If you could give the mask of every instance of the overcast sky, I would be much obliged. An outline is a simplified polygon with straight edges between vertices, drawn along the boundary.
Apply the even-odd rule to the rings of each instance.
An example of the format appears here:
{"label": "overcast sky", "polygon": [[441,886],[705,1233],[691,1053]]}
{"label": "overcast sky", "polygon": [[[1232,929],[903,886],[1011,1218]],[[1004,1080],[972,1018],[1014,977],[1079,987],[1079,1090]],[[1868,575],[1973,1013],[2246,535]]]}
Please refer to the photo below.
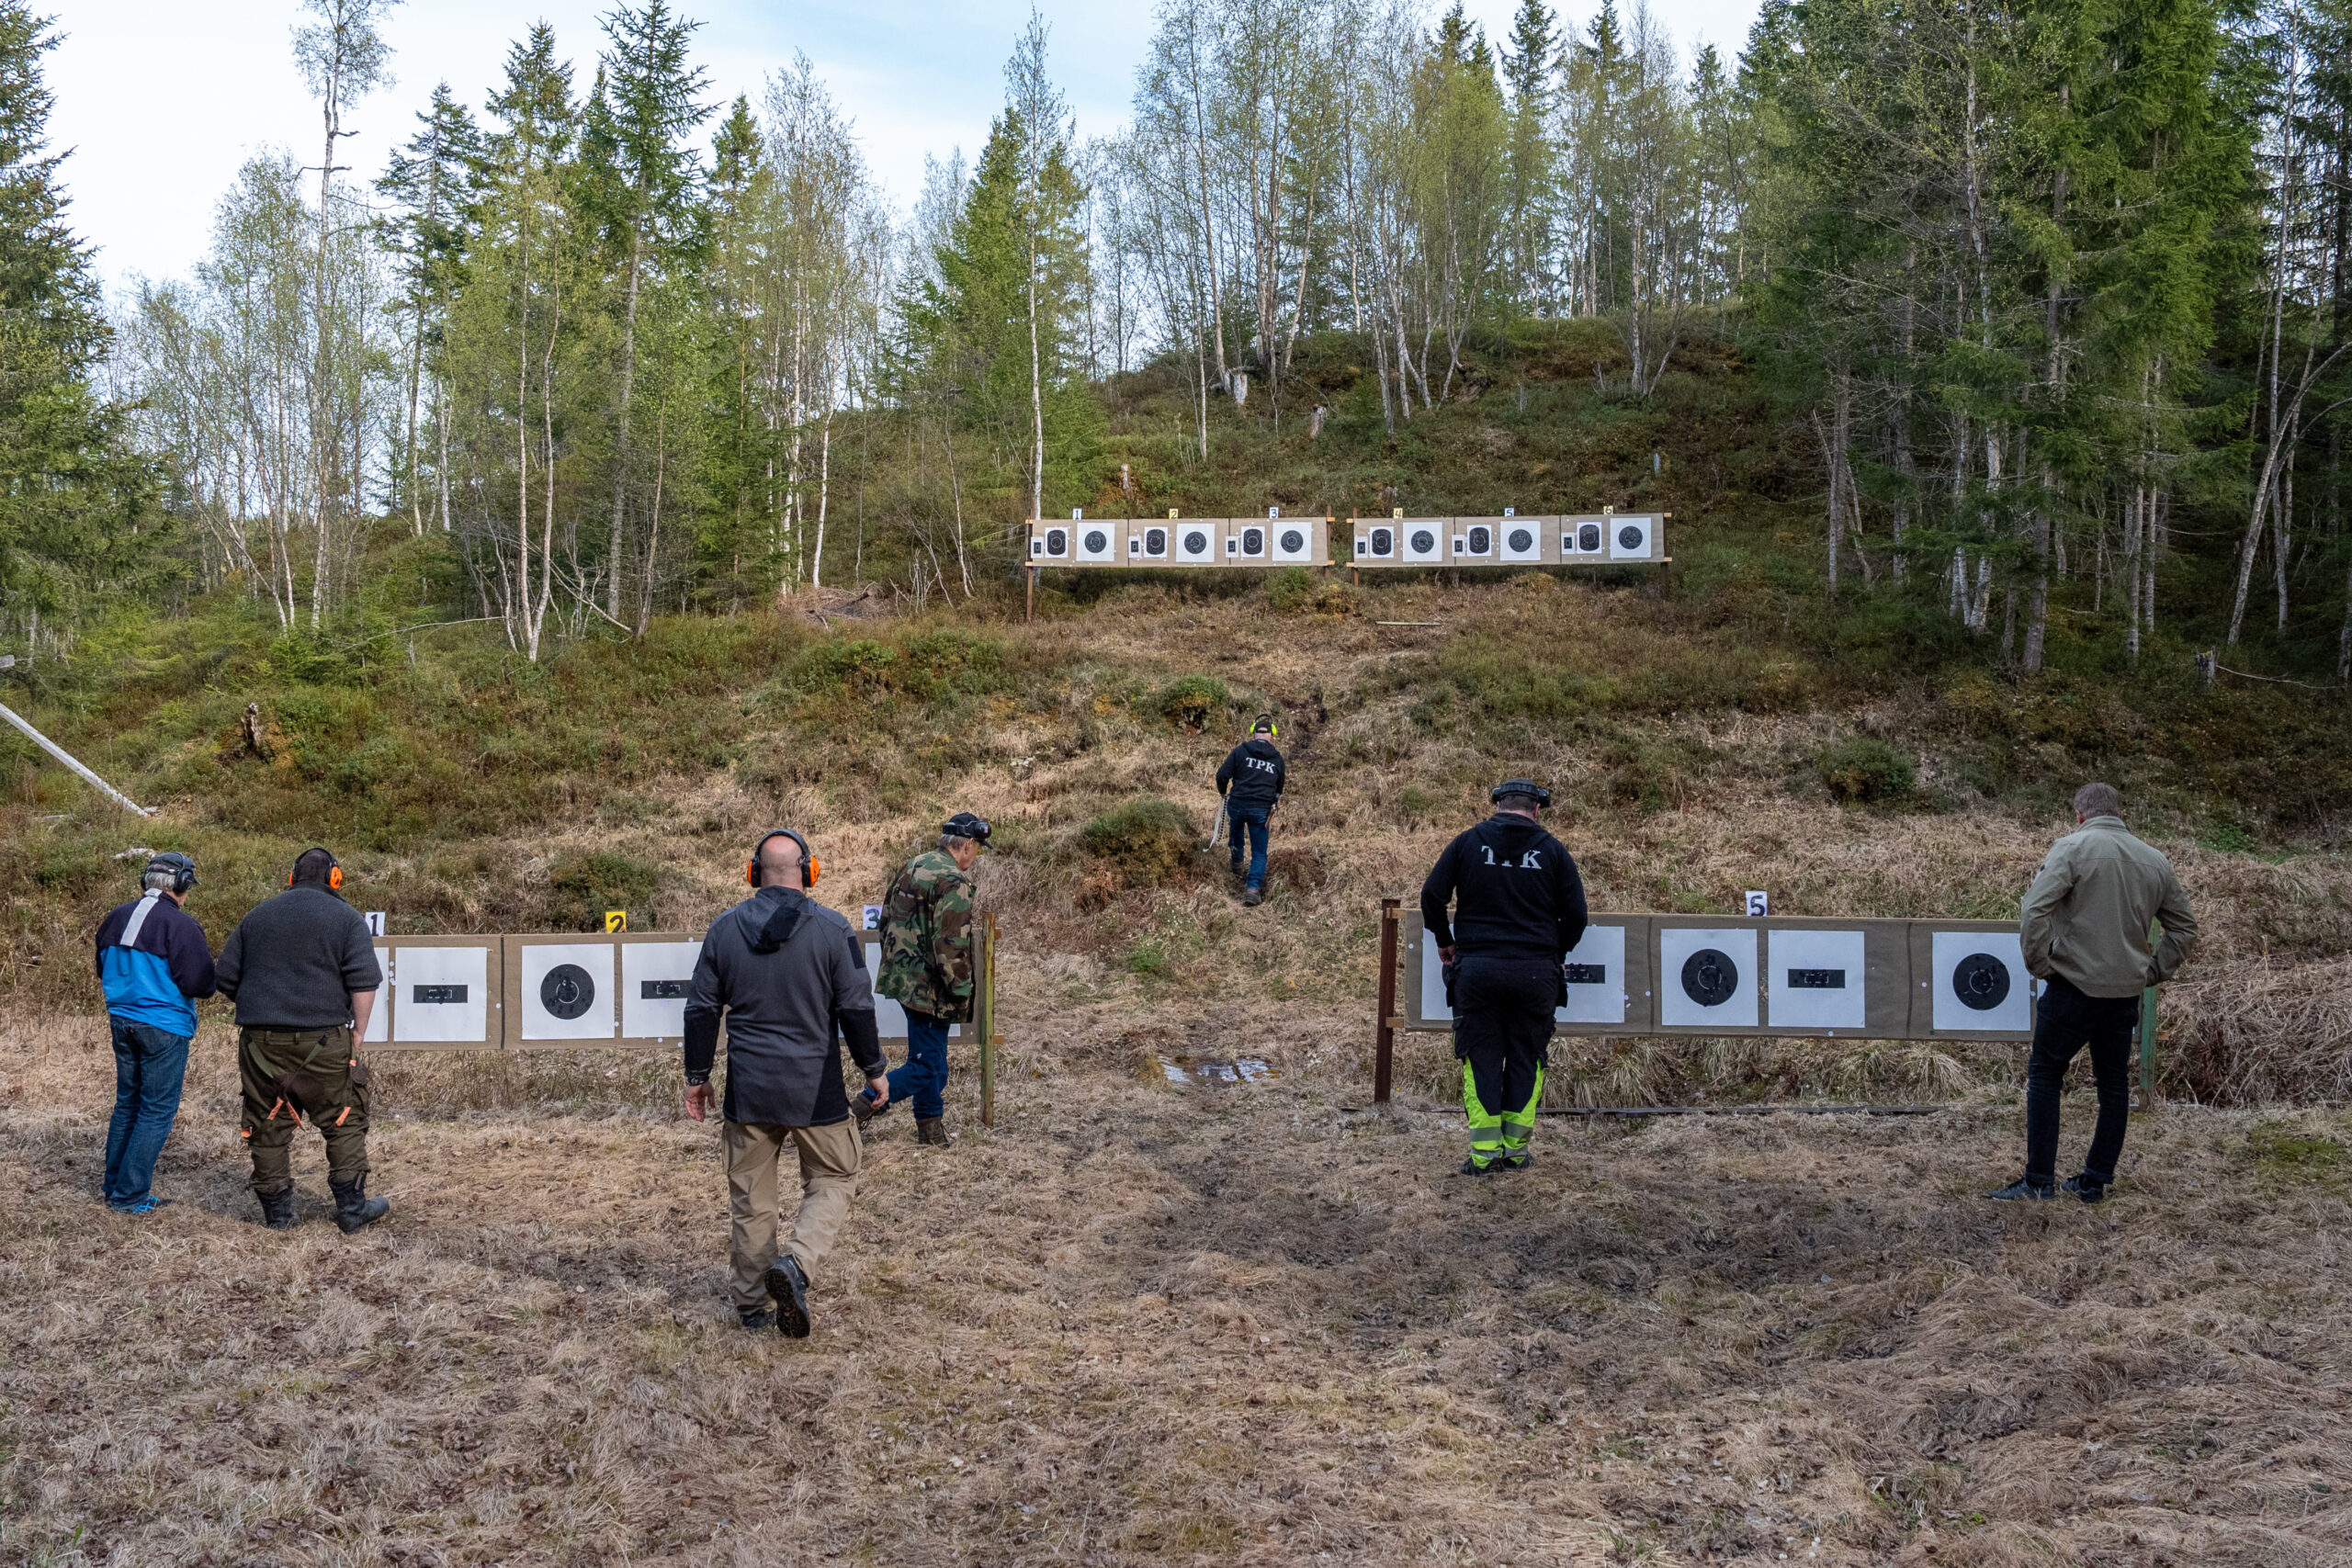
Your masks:
{"label": "overcast sky", "polygon": [[[51,146],[72,151],[63,169],[75,228],[98,247],[97,265],[111,287],[130,274],[184,274],[204,251],[214,204],[244,158],[264,148],[288,147],[308,162],[317,157],[320,118],[291,62],[288,38],[300,0],[62,0],[48,76],[57,98]],[[870,164],[902,206],[919,187],[924,154],[977,149],[1002,96],[1001,66],[1029,10],[1025,0],[688,0],[683,11],[704,21],[695,50],[717,98],[758,93],[764,76],[804,51],[855,125]],[[342,152],[362,176],[373,176],[390,148],[407,139],[435,83],[444,80],[477,112],[501,75],[507,47],[537,19],[549,20],[583,90],[592,80],[607,0],[405,0],[386,26],[397,84],[367,98],[346,123],[363,133]],[[1125,119],[1154,8],[1145,0],[1044,0],[1053,66],[1086,136],[1109,132]],[[1756,12],[1755,0],[1657,0],[1656,12],[1688,51],[1704,39],[1735,55]],[[1506,35],[1516,0],[1467,0],[1467,10],[1498,41]],[[1580,28],[1598,0],[1570,0],[1556,8]]]}

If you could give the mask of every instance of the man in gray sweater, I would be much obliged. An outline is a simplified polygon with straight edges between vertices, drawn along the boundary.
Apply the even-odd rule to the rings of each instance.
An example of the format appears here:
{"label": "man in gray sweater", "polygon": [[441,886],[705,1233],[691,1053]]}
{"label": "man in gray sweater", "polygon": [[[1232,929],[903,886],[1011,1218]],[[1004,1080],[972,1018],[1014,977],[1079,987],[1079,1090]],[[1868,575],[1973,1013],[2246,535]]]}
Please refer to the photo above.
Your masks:
{"label": "man in gray sweater", "polygon": [[[753,895],[719,916],[707,931],[689,990],[684,1023],[684,1111],[695,1122],[706,1120],[715,1097],[709,1082],[723,1016],[729,1068],[721,1114],[730,1200],[732,1302],[745,1328],[775,1325],[788,1337],[808,1336],[808,1277],[834,1245],[856,1190],[863,1148],[849,1106],[836,1032],[845,1040],[876,1106],[887,1103],[889,1089],[862,945],[843,918],[806,897],[819,872],[803,837],[787,828],[763,836],[745,872]],[[779,1250],[778,1157],[787,1142],[797,1153],[803,1192],[790,1238]]]}
{"label": "man in gray sweater", "polygon": [[390,1205],[367,1196],[368,1070],[356,1058],[356,1041],[364,1037],[382,975],[364,918],[341,899],[343,870],[328,849],[314,846],[297,857],[287,891],[255,907],[232,932],[215,966],[219,992],[235,1000],[243,1113],[242,1132],[252,1157],[252,1184],[270,1229],[290,1228],[296,1222],[290,1149],[297,1123],[306,1115],[325,1141],[337,1224],[348,1235],[384,1216]]}
{"label": "man in gray sweater", "polygon": [[2167,858],[2126,829],[2120,792],[2104,783],[2091,783],[2073,798],[2078,830],[2055,843],[2022,901],[2020,931],[2023,961],[2029,972],[2043,980],[2028,1069],[2026,1168],[2021,1179],[1985,1196],[2001,1201],[2040,1201],[2056,1197],[2055,1167],[2060,1100],[2068,1066],[2086,1044],[2090,1048],[2100,1108],[2082,1172],[2067,1179],[2063,1190],[2086,1202],[2099,1202],[2113,1181],[2129,1114],[2132,1043],[2144,990],[2167,979],[2187,957],[2199,928]]}

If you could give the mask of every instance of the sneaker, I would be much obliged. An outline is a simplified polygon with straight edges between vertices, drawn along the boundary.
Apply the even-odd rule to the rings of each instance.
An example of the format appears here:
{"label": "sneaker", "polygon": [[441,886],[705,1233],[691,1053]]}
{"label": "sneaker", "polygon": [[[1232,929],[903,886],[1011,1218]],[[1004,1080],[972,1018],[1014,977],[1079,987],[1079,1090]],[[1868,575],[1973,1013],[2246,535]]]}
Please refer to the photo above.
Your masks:
{"label": "sneaker", "polygon": [[774,1325],[776,1320],[775,1312],[763,1308],[738,1308],[740,1325],[747,1329],[763,1329]]}
{"label": "sneaker", "polygon": [[777,1258],[767,1272],[765,1284],[775,1304],[775,1321],[780,1334],[787,1337],[807,1338],[811,1331],[807,1300],[808,1280],[797,1260],[787,1253]]}
{"label": "sneaker", "polygon": [[1261,889],[1254,886],[1246,889],[1242,901],[1245,907],[1257,907],[1263,902],[1263,894]]}
{"label": "sneaker", "polygon": [[1466,1159],[1459,1168],[1457,1174],[1467,1176],[1481,1177],[1492,1175],[1501,1168],[1501,1162],[1498,1161],[1481,1165],[1474,1157]]}
{"label": "sneaker", "polygon": [[130,1215],[142,1215],[150,1213],[162,1207],[169,1206],[175,1200],[150,1196],[128,1204],[108,1204],[115,1213]]}
{"label": "sneaker", "polygon": [[2054,1200],[2057,1189],[2051,1183],[2036,1183],[2024,1176],[2006,1187],[1983,1194],[1986,1199],[1996,1201],[2041,1201]]}
{"label": "sneaker", "polygon": [[2094,1204],[2103,1201],[2106,1190],[2106,1184],[2096,1181],[2086,1174],[2068,1178],[2063,1184],[2062,1190],[2077,1198],[2084,1203]]}

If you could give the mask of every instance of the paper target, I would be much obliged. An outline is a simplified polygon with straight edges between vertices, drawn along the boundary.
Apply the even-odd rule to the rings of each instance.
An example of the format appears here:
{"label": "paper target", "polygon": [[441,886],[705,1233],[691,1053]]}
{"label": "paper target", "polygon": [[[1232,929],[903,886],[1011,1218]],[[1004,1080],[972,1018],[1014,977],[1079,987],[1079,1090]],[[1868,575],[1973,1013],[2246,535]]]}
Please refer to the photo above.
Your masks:
{"label": "paper target", "polygon": [[1315,540],[1306,525],[1294,520],[1274,523],[1270,528],[1273,558],[1284,561],[1303,561],[1311,559],[1315,553]]}
{"label": "paper target", "polygon": [[1543,558],[1541,525],[1535,519],[1505,519],[1499,527],[1501,558],[1511,561],[1537,561]]}
{"label": "paper target", "polygon": [[1167,527],[1155,524],[1131,530],[1128,542],[1130,558],[1151,562],[1163,562],[1168,558],[1170,547],[1170,532]]}
{"label": "paper target", "polygon": [[1608,520],[1602,525],[1608,536],[1609,556],[1613,559],[1647,559],[1652,554],[1651,541],[1653,519],[1646,516],[1617,516]]}
{"label": "paper target", "polygon": [[1378,560],[1392,560],[1396,558],[1398,543],[1396,530],[1387,525],[1375,525],[1357,539],[1355,554],[1358,558]]}
{"label": "paper target", "polygon": [[1419,944],[1420,957],[1421,1017],[1431,1020],[1449,1020],[1454,1015],[1446,999],[1442,964],[1437,945],[1424,931]]}
{"label": "paper target", "polygon": [[[887,1039],[904,1040],[908,1035],[907,1017],[903,1007],[896,1000],[883,997],[876,989],[874,996],[878,1036]],[[873,987],[879,971],[880,947],[877,942],[863,943],[869,989]],[[961,1036],[961,1024],[951,1024],[948,1032],[951,1037]]]}
{"label": "paper target", "polygon": [[380,972],[385,977],[376,988],[368,1028],[362,1038],[364,1043],[383,1043],[388,1042],[390,1021],[390,998],[391,990],[391,949],[379,945],[374,952]]}
{"label": "paper target", "polygon": [[1443,558],[1446,543],[1445,529],[1438,520],[1408,520],[1396,525],[1400,539],[1402,559],[1413,562],[1437,562]]}
{"label": "paper target", "polygon": [[621,943],[621,1035],[634,1039],[675,1040],[683,1037],[684,1013],[693,973],[700,953],[700,942],[628,942]]}
{"label": "paper target", "polygon": [[1032,530],[1031,553],[1033,558],[1049,560],[1068,559],[1071,552],[1072,528],[1062,524]]}
{"label": "paper target", "polygon": [[1075,529],[1076,558],[1085,561],[1108,562],[1115,558],[1116,536],[1115,525],[1096,522],[1080,524]]}
{"label": "paper target", "polygon": [[519,969],[522,1021],[519,1038],[525,1041],[607,1039],[615,1036],[616,1014],[614,999],[614,944],[608,943],[535,943],[522,946]]}
{"label": "paper target", "polygon": [[1459,557],[1473,558],[1488,558],[1494,553],[1494,529],[1485,523],[1468,525],[1463,534],[1455,536],[1455,554]]}
{"label": "paper target", "polygon": [[1267,554],[1268,536],[1267,525],[1253,523],[1236,529],[1226,536],[1226,551],[1228,558],[1239,560],[1263,559]]}
{"label": "paper target", "polygon": [[1659,928],[1659,1022],[1667,1027],[1753,1029],[1758,1025],[1757,972],[1758,933],[1752,927],[1717,930],[1672,927]]}
{"label": "paper target", "polygon": [[2020,938],[2013,931],[1938,931],[1931,938],[1933,1001],[1932,1026],[1938,1032],[2026,1033],[2032,1028],[2032,999],[2041,987],[2028,976],[2022,962]]}
{"label": "paper target", "polygon": [[1859,1031],[1867,1026],[1866,939],[1862,931],[1772,930],[1768,933],[1765,985],[1769,1022],[1774,1028],[1796,1027]]}
{"label": "paper target", "polygon": [[1626,931],[1623,926],[1589,925],[1576,947],[1566,955],[1566,1003],[1555,1010],[1556,1021],[1592,1024],[1622,1024],[1626,1021],[1627,1004],[1625,954]]}
{"label": "paper target", "polygon": [[1186,563],[1206,563],[1216,559],[1213,530],[1208,525],[1201,524],[1179,525],[1177,531],[1177,554],[1180,560]]}
{"label": "paper target", "polygon": [[489,947],[485,946],[395,946],[390,972],[394,994],[392,1043],[481,1043],[490,1038]]}
{"label": "paper target", "polygon": [[1561,553],[1564,558],[1599,556],[1605,548],[1605,539],[1600,523],[1595,520],[1565,525],[1561,533]]}

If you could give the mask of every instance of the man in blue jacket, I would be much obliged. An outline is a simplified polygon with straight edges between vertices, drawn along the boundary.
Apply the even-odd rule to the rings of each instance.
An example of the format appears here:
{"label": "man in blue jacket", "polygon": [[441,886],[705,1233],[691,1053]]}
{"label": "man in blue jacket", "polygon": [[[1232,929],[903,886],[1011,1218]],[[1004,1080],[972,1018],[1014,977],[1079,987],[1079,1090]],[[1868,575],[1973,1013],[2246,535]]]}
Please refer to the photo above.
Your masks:
{"label": "man in blue jacket", "polygon": [[1227,799],[1233,869],[1241,874],[1246,832],[1249,852],[1243,903],[1253,908],[1261,902],[1267,870],[1269,820],[1286,783],[1286,764],[1272,741],[1278,733],[1278,722],[1270,715],[1261,715],[1254,723],[1250,737],[1231,751],[1215,776],[1218,790]]}
{"label": "man in blue jacket", "polygon": [[153,854],[141,872],[142,897],[116,908],[102,920],[96,938],[96,969],[107,1003],[118,1072],[117,1097],[106,1146],[104,1197],[116,1212],[144,1215],[172,1201],[152,1195],[153,1168],[175,1121],[191,1040],[198,1023],[189,999],[213,996],[217,982],[205,932],[182,907],[198,880],[194,861],[180,852]]}

